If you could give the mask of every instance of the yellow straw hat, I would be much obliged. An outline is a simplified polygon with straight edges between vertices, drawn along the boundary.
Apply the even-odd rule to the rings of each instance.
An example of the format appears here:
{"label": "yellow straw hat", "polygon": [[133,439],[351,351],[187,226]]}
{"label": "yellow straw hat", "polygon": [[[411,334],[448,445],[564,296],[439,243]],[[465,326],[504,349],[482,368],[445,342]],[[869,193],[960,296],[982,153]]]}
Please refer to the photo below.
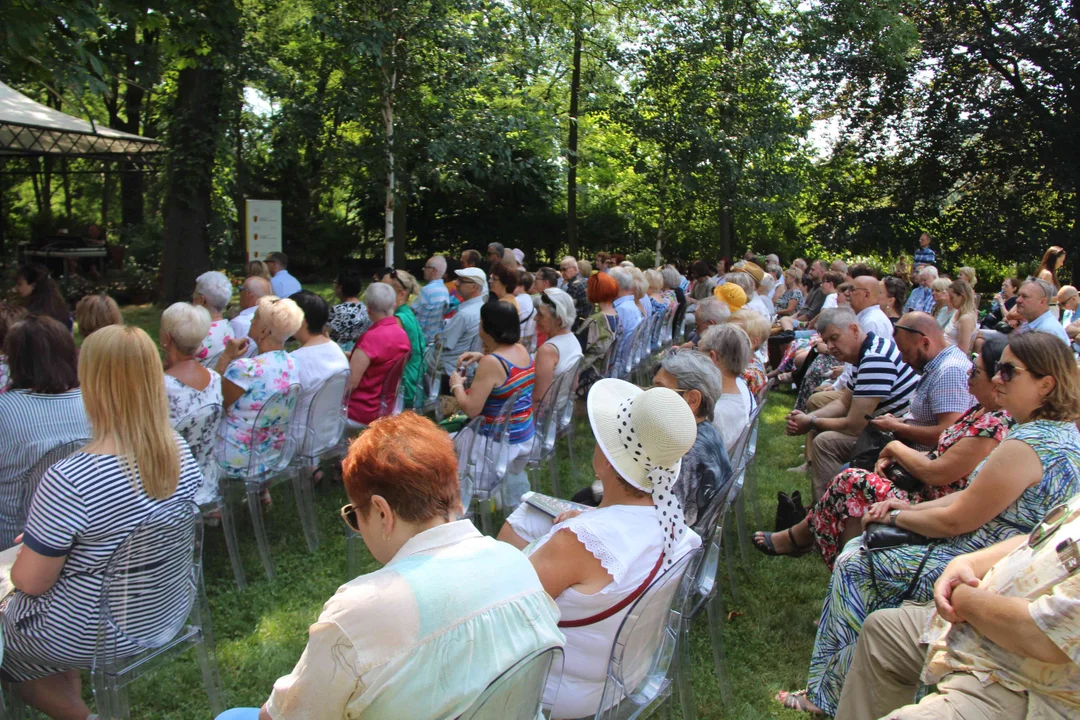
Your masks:
{"label": "yellow straw hat", "polygon": [[737,311],[747,304],[747,298],[743,289],[733,282],[727,282],[717,287],[714,291],[714,296],[718,299],[726,303],[732,312]]}

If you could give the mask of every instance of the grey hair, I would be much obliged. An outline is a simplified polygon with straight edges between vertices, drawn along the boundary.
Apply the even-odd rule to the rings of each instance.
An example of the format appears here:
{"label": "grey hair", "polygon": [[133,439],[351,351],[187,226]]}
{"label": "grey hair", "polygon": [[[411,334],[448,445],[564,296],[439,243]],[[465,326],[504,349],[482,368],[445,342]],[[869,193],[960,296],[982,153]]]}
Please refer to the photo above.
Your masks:
{"label": "grey hair", "polygon": [[571,264],[577,265],[577,261],[574,257],[567,255],[562,258],[560,262],[560,267],[569,263],[573,263]]}
{"label": "grey hair", "polygon": [[927,274],[931,276],[931,280],[935,280],[938,279],[938,271],[936,267],[931,265],[926,265],[920,270],[919,275]]}
{"label": "grey hair", "polygon": [[587,260],[578,260],[577,265],[579,273],[582,277],[587,278],[591,275],[592,271],[592,264]]}
{"label": "grey hair", "polygon": [[447,264],[445,257],[438,255],[433,255],[430,260],[431,265],[437,272],[440,279],[446,274]]}
{"label": "grey hair", "polygon": [[635,299],[640,299],[646,296],[649,290],[649,283],[643,271],[635,267],[626,268],[633,278]]}
{"label": "grey hair", "polygon": [[770,273],[765,273],[761,282],[762,294],[767,296],[771,295],[772,291],[775,289],[777,281]]}
{"label": "grey hair", "polygon": [[1033,284],[1038,286],[1044,295],[1049,300],[1055,297],[1056,293],[1051,283],[1047,281],[1030,277],[1022,284],[1025,285]]}
{"label": "grey hair", "polygon": [[697,305],[695,311],[695,320],[705,322],[712,322],[716,324],[726,323],[731,313],[729,306],[724,302],[714,297],[709,297],[700,301]]}
{"label": "grey hair", "polygon": [[752,352],[752,345],[748,335],[742,328],[732,324],[711,326],[703,335],[698,344],[699,350],[715,353],[717,363],[722,371],[732,376],[738,377],[743,373],[750,360]]}
{"label": "grey hair", "polygon": [[765,269],[766,273],[773,275],[774,279],[779,279],[783,274],[783,268],[777,263],[768,263]]}
{"label": "grey hair", "polygon": [[216,271],[210,271],[197,276],[194,292],[204,298],[207,304],[219,312],[227,306],[232,296],[232,286],[228,278],[223,273]]}
{"label": "grey hair", "polygon": [[394,313],[396,305],[396,293],[393,287],[385,283],[379,282],[370,284],[364,294],[364,303],[369,312],[377,312],[388,316]]}
{"label": "grey hair", "polygon": [[[552,287],[544,290],[544,295],[550,299],[554,304],[553,313],[560,326],[565,329],[572,329],[577,316],[576,308],[573,300],[569,294],[558,288]],[[540,304],[544,305],[542,298]]]}
{"label": "grey hair", "polygon": [[162,313],[160,328],[163,334],[170,338],[178,351],[186,356],[193,356],[207,335],[211,324],[211,317],[206,308],[197,306],[184,302],[178,302],[171,305]]}
{"label": "grey hair", "polygon": [[627,269],[622,267],[615,267],[608,272],[616,281],[620,291],[634,290],[634,282],[633,277]]}
{"label": "grey hair", "polygon": [[673,265],[665,265],[660,272],[663,278],[665,289],[675,289],[680,287],[680,276],[678,271]]}
{"label": "grey hair", "polygon": [[721,376],[715,365],[702,353],[682,351],[669,355],[661,363],[662,368],[676,379],[679,389],[688,390],[698,390],[702,397],[698,411],[698,415],[710,421],[713,419],[714,410],[717,400],[723,392]]}
{"label": "grey hair", "polygon": [[769,264],[773,264],[779,266],[780,262],[778,255],[774,254],[775,253],[771,253],[766,256],[766,262]]}
{"label": "grey hair", "polygon": [[728,273],[725,277],[726,282],[733,282],[743,290],[748,300],[753,298],[755,294],[755,281],[748,273],[742,272]]}
{"label": "grey hair", "polygon": [[858,320],[856,314],[849,307],[839,307],[837,308],[832,308],[822,311],[818,317],[817,324],[817,330],[819,334],[823,335],[830,325],[845,329],[853,325],[858,325]]}

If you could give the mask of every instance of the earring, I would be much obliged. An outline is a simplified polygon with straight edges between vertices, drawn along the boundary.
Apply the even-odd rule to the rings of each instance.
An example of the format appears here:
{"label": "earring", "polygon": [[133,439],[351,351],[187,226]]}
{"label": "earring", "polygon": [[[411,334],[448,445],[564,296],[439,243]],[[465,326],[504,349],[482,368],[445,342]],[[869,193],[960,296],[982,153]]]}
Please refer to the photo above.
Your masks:
{"label": "earring", "polygon": [[384,534],[382,539],[383,539],[384,542],[388,542],[389,538],[389,535]]}

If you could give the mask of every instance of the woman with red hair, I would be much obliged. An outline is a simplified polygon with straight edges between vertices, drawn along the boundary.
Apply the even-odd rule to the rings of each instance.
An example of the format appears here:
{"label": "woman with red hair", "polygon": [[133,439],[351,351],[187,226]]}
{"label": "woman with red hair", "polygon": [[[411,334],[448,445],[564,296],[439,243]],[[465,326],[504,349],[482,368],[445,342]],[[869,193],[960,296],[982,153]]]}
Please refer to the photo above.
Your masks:
{"label": "woman with red hair", "polygon": [[409,412],[374,421],[352,444],[343,465],[343,479],[350,502],[340,511],[346,524],[360,535],[376,561],[385,567],[344,584],[324,606],[321,616],[310,628],[308,645],[292,673],[278,680],[263,709],[241,708],[222,713],[218,720],[279,720],[295,718],[395,718],[456,717],[463,713],[495,677],[534,651],[565,644],[557,625],[558,611],[528,559],[513,547],[481,535],[468,520],[457,520],[461,507],[457,465],[451,438],[430,420]]}

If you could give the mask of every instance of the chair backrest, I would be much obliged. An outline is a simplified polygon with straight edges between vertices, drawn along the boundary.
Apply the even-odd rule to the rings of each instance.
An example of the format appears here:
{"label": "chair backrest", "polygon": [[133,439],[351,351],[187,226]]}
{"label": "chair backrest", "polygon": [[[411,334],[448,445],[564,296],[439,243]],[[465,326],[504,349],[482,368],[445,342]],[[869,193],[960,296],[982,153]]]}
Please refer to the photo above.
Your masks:
{"label": "chair backrest", "polygon": [[328,378],[314,393],[307,407],[302,436],[295,438],[297,448],[296,455],[304,457],[315,457],[339,444],[345,429],[347,414],[347,388],[350,372],[346,369],[338,372]]}
{"label": "chair backrest", "polygon": [[497,415],[478,426],[478,437],[473,445],[471,458],[476,464],[474,479],[474,489],[490,491],[505,479],[509,464],[510,424],[514,414],[513,408],[525,390],[521,389],[514,393],[504,402]]}
{"label": "chair backrest", "polygon": [[535,308],[528,318],[520,323],[520,342],[531,355],[535,354],[537,350],[537,332],[536,313]]}
{"label": "chair backrest", "polygon": [[[246,475],[248,477],[284,470],[290,464],[296,449],[296,444],[290,430],[291,421],[301,392],[300,384],[294,383],[286,390],[280,391],[269,397],[264,403],[250,426]],[[223,470],[234,476],[238,474],[236,468],[223,466]]]}
{"label": "chair backrest", "polygon": [[438,402],[442,369],[440,363],[443,348],[441,340],[436,339],[425,348],[423,360],[424,375],[422,379],[423,385],[422,403],[425,406]]}
{"label": "chair backrest", "polygon": [[0,549],[14,546],[14,539],[23,532],[34,495],[46,471],[53,465],[90,443],[90,438],[80,438],[54,446],[44,453],[13,485],[17,494],[14,499],[16,504],[11,513],[13,521],[9,526],[6,522],[0,524]]}
{"label": "chair backrest", "polygon": [[576,376],[576,369],[581,361],[577,361],[574,365],[555,376],[534,410],[535,438],[530,459],[537,460],[545,458],[554,447],[561,414],[567,403],[569,389]]}
{"label": "chair backrest", "polygon": [[539,715],[542,697],[550,670],[556,659],[562,656],[562,648],[550,647],[532,652],[499,675],[461,716],[458,720],[535,720]]}
{"label": "chair backrest", "polygon": [[557,422],[557,430],[561,432],[572,422],[574,410],[574,399],[583,362],[583,358],[577,361],[573,366],[565,371],[569,376],[565,388],[563,388],[564,394],[557,402],[558,413]]}
{"label": "chair backrest", "polygon": [[403,379],[404,370],[411,356],[411,352],[406,352],[402,357],[395,361],[385,376],[382,389],[378,418],[389,416],[394,414],[397,407],[398,391]]}
{"label": "chair backrest", "polygon": [[674,657],[686,603],[689,596],[690,582],[685,582],[687,569],[697,560],[700,548],[686,554],[676,563],[653,581],[652,585],[636,600],[623,620],[615,638],[600,706],[595,717],[599,720],[626,716],[624,702],[639,707],[646,705],[665,691],[670,683],[669,673]]}
{"label": "chair backrest", "polygon": [[[196,462],[202,470],[207,483],[212,483],[216,478],[218,470],[214,457],[219,426],[224,413],[222,405],[218,403],[209,403],[193,410],[174,424],[173,429],[185,439]],[[211,473],[215,477],[206,477]]]}
{"label": "chair backrest", "polygon": [[168,501],[138,524],[112,555],[104,571],[101,598],[101,620],[98,656],[108,662],[116,659],[116,649],[133,645],[143,649],[153,649],[162,646],[174,637],[185,624],[199,591],[201,570],[202,526],[198,507],[190,501]]}
{"label": "chair backrest", "polygon": [[620,326],[615,332],[611,342],[603,357],[597,365],[597,370],[600,371],[604,378],[611,378],[617,376],[616,370],[619,348],[622,343],[624,334]]}

